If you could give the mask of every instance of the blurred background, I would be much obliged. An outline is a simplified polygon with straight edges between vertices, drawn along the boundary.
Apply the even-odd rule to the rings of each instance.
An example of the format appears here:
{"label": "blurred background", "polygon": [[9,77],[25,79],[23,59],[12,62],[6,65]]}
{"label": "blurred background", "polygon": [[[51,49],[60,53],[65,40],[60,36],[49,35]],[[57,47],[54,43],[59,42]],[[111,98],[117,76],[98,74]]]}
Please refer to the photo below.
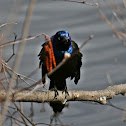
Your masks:
{"label": "blurred background", "polygon": [[[55,34],[58,30],[65,30],[69,31],[72,39],[77,42],[79,46],[92,34],[94,35],[94,38],[85,45],[81,51],[83,55],[83,64],[81,70],[81,78],[78,85],[74,85],[74,82],[68,79],[67,82],[68,89],[79,90],[84,90],[88,91],[95,90],[104,89],[111,85],[121,84],[126,82],[126,48],[124,45],[125,38],[123,38],[123,42],[121,41],[112,29],[103,19],[101,15],[97,6],[86,5],[81,3],[71,2],[61,0],[37,0],[34,6],[34,10],[31,19],[30,26],[28,34],[34,36],[41,33],[45,33],[51,36]],[[108,105],[102,105],[97,103],[87,102],[69,102],[69,106],[65,108],[59,118],[64,125],[75,126],[85,126],[126,126],[126,115],[125,111],[120,110]],[[6,27],[6,29],[12,27],[10,31],[8,36],[3,43],[14,40],[14,33],[18,34],[17,35],[17,39],[21,37],[26,17],[26,13],[29,6],[30,0],[22,0],[18,1],[14,0],[2,0],[0,3],[0,24],[3,24],[7,22],[16,22],[17,24],[10,25]],[[25,45],[23,55],[18,72],[19,73],[28,76],[34,70],[39,66],[39,62],[38,55],[41,49],[41,46],[44,42],[44,37],[42,36],[35,39],[28,41]],[[98,0],[99,5],[105,15],[113,25],[120,30],[125,33],[126,27],[125,21],[126,13],[126,9],[124,4],[125,0]],[[45,111],[41,111],[43,105],[40,103],[33,103],[34,112],[34,116],[32,118],[33,122],[38,123],[49,123],[52,110],[47,102],[44,106]],[[125,109],[126,107],[126,99],[123,95],[119,95],[111,100],[111,103],[116,106]],[[10,45],[3,48],[3,53],[2,59],[5,61],[13,54],[12,45]],[[32,104],[28,103],[23,103],[23,110],[25,115],[28,116],[31,112],[30,108]],[[41,71],[40,69],[35,72],[31,78],[37,81],[37,80],[41,79]],[[14,56],[7,64],[12,68],[16,57]],[[20,82],[18,87],[23,87],[28,86],[24,82]],[[19,44],[15,44],[15,54],[17,53]],[[96,2],[92,0],[87,0],[88,3],[93,4]],[[8,119],[5,124],[6,125],[10,124],[10,120]],[[3,33],[5,29],[3,26],[0,32]],[[113,16],[115,12],[118,16]],[[116,20],[120,18],[120,22]],[[45,86],[48,88],[49,84]],[[30,81],[27,82],[31,83]]]}

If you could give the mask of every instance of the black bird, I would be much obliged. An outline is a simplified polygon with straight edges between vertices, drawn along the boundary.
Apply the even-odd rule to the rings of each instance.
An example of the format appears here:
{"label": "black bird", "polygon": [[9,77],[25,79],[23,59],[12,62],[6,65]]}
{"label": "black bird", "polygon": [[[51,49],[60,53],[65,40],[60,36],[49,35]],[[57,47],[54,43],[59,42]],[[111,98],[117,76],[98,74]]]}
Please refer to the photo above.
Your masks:
{"label": "black bird", "polygon": [[[51,90],[58,91],[56,90],[65,91],[66,95],[67,93],[67,91],[66,80],[69,76],[72,80],[74,77],[74,81],[76,85],[77,84],[79,79],[80,79],[80,68],[82,64],[82,55],[79,51],[78,45],[72,40],[68,32],[69,31],[58,31],[56,34],[51,37],[50,41],[46,42],[42,45],[42,48],[39,54],[40,64],[39,64],[42,68],[42,78],[51,70],[63,60],[65,52],[71,54],[71,58],[66,61],[58,70],[54,72],[49,76],[50,82],[49,90]],[[50,105],[53,109],[54,113],[58,113],[61,112],[65,105],[66,104],[64,104],[60,102],[51,102]],[[45,79],[43,79],[42,82],[45,83]],[[55,94],[56,96],[59,94]]]}

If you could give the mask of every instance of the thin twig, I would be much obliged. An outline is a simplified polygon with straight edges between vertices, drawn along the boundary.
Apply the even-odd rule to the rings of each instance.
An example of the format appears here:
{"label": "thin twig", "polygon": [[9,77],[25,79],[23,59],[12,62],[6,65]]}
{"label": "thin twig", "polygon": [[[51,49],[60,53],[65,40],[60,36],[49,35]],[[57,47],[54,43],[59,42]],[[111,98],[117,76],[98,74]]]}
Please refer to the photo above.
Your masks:
{"label": "thin twig", "polygon": [[125,47],[126,42],[125,41],[122,37],[125,37],[126,39],[126,34],[121,31],[114,26],[107,18],[104,14],[101,8],[98,6],[99,11],[101,15],[104,20],[112,29],[116,34],[118,38],[122,41],[122,42]]}
{"label": "thin twig", "polygon": [[4,26],[12,24],[18,24],[14,22],[9,22],[11,23],[7,23],[0,25],[0,29],[1,28]]}
{"label": "thin twig", "polygon": [[126,113],[126,109],[124,109],[113,104],[112,104],[110,100],[109,99],[107,105],[111,106],[122,111],[125,111]]}
{"label": "thin twig", "polygon": [[[27,122],[26,122],[24,117],[22,115],[21,117],[25,125],[28,126]],[[13,103],[15,106],[17,111],[18,111],[18,112],[20,116],[20,112],[17,110],[18,106],[15,104],[17,103]],[[19,110],[22,112],[22,109]],[[20,101],[20,103],[21,103],[21,102]]]}
{"label": "thin twig", "polygon": [[[11,60],[14,55],[15,55],[15,51],[14,46],[15,44],[12,45],[13,52],[9,59],[6,61],[6,63],[10,61],[10,58]],[[17,34],[15,32],[14,34],[15,38],[14,36],[14,42],[15,42],[17,38]]]}
{"label": "thin twig", "polygon": [[39,34],[35,36],[30,36],[22,38],[24,39],[19,39],[16,41],[12,41],[1,44],[0,43],[0,47],[4,47],[10,45],[16,44],[19,43],[23,43],[25,41],[32,40],[41,36],[43,34]]}
{"label": "thin twig", "polygon": [[[39,67],[35,68],[29,75],[25,76],[29,78],[32,76],[39,70]],[[27,78],[26,77],[26,79],[27,79]]]}
{"label": "thin twig", "polygon": [[9,81],[6,74],[5,67],[4,65],[3,67],[5,78],[9,86]]}
{"label": "thin twig", "polygon": [[31,124],[33,125],[31,126],[35,126],[35,124],[28,119],[21,111],[15,103],[13,102],[17,109],[21,115],[22,116]]}
{"label": "thin twig", "polygon": [[23,124],[25,123],[20,120],[14,117],[12,113],[8,110],[8,111],[11,116],[7,116],[11,118],[12,118],[17,121]]}
{"label": "thin twig", "polygon": [[86,1],[81,1],[69,0],[65,0],[63,1],[72,2],[79,3],[92,6],[98,6],[98,3],[94,3],[94,4],[89,3]]}
{"label": "thin twig", "polygon": [[113,14],[116,19],[122,28],[123,29],[126,31],[126,27],[125,26],[119,18],[116,13],[117,12],[112,11]]}
{"label": "thin twig", "polygon": [[6,90],[6,89],[3,83],[0,81],[0,85],[2,85],[3,89]]}
{"label": "thin twig", "polygon": [[22,78],[19,78],[23,80],[23,79],[24,78],[25,78],[34,82],[38,82],[37,81],[28,77],[18,73],[13,70],[8,66],[6,62],[5,62],[1,59],[0,58],[0,63],[4,66],[9,70],[15,74],[16,76],[21,77],[19,76],[24,77]]}

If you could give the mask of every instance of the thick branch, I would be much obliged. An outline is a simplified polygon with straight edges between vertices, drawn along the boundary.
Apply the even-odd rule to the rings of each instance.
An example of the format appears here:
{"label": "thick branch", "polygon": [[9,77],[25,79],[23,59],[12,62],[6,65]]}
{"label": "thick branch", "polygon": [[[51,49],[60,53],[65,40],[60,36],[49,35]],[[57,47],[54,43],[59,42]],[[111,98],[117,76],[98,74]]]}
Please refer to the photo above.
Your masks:
{"label": "thick branch", "polygon": [[[118,85],[110,86],[103,90],[93,91],[88,91],[72,90],[68,90],[69,96],[67,96],[67,101],[93,101],[98,102],[102,104],[106,104],[106,99],[110,99],[114,97],[116,95],[121,94],[125,95],[126,93],[126,84],[122,84]],[[65,93],[62,93],[62,91],[58,91],[59,94],[57,98],[54,98],[54,91],[42,91],[42,90],[31,92],[33,91],[27,90],[21,91],[21,92],[17,90],[12,90],[11,92],[10,101],[14,101],[31,102],[45,102],[60,101],[64,102],[65,98]],[[7,91],[3,90],[1,90],[0,93],[0,102],[5,101],[7,93]]]}

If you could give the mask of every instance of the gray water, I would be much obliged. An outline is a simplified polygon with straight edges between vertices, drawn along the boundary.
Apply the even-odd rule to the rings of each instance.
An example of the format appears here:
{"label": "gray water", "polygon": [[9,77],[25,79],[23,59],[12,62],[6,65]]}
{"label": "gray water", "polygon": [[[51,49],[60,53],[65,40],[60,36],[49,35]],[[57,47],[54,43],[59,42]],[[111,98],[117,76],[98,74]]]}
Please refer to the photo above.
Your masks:
{"label": "gray water", "polygon": [[[117,38],[111,28],[101,19],[97,6],[90,6],[72,2],[59,1],[53,0],[40,0],[36,2],[36,3],[31,21],[29,32],[30,35],[36,35],[41,33],[45,33],[50,36],[54,34],[59,30],[68,30],[73,40],[77,42],[79,46],[92,34],[94,35],[94,39],[89,42],[81,51],[83,55],[83,64],[81,70],[81,78],[78,85],[74,85],[74,82],[69,80],[67,81],[68,89],[87,90],[95,90],[104,89],[110,85],[107,78],[107,73],[109,73],[112,80],[113,85],[116,84],[125,83],[126,79],[125,77],[126,75],[126,47],[123,46],[121,41]],[[75,125],[82,126],[125,126],[126,122],[123,121],[126,114],[122,111],[107,105],[95,104],[91,102],[69,102],[69,107],[64,109],[62,115],[60,115],[60,119],[64,125],[77,126]],[[44,41],[44,37],[40,37],[31,41],[27,42],[26,46],[24,50],[23,60],[21,62],[19,73],[27,76],[30,73],[38,66],[39,60],[37,56],[41,48],[41,45]],[[15,25],[9,38],[11,41],[13,38],[13,32],[16,32],[19,38],[21,35],[22,29],[25,18],[26,11],[29,2],[24,0],[21,4],[20,10],[17,17],[14,21],[19,24]],[[32,121],[37,122],[49,123],[50,117],[52,111],[48,103],[44,104],[45,108],[45,112],[40,112],[41,107],[41,103],[34,103],[35,114]],[[8,19],[12,10],[13,6],[13,2],[9,0],[0,1],[0,23],[5,23]],[[126,109],[126,101],[124,96],[119,95],[110,101],[115,105],[122,108]],[[107,4],[100,0],[98,1],[104,12],[110,21],[112,20],[112,11]],[[6,59],[11,55],[12,51],[11,46],[5,48],[6,52],[4,59]],[[30,112],[30,103],[24,103],[24,113],[25,111],[27,116]],[[38,80],[41,78],[40,70],[31,78]],[[115,63],[115,57],[119,60],[120,64]],[[120,0],[119,4],[123,9],[122,0]],[[12,66],[11,61],[10,61],[9,65]],[[87,2],[94,3],[90,0]],[[119,25],[116,21],[117,26],[119,27]],[[15,48],[17,49],[17,45]]]}

